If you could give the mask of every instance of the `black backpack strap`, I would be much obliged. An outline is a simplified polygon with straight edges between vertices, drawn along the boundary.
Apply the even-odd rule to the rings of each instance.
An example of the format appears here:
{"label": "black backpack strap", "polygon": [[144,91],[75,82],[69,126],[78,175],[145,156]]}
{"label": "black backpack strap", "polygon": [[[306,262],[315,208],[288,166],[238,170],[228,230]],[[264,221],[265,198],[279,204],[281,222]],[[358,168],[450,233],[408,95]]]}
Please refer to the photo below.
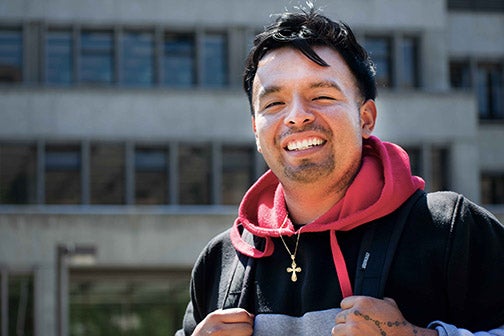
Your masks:
{"label": "black backpack strap", "polygon": [[242,282],[243,282],[244,266],[240,261],[238,255],[235,255],[233,259],[233,265],[231,269],[232,271],[231,276],[227,285],[226,290],[222,302],[221,309],[225,309],[235,307],[237,307],[237,295],[241,292]]}
{"label": "black backpack strap", "polygon": [[389,272],[399,239],[406,221],[413,206],[417,201],[425,192],[421,190],[417,190],[394,214],[387,216],[383,219],[371,224],[364,234],[360,249],[356,273],[354,288],[354,294],[383,298],[385,287]]}
{"label": "black backpack strap", "polygon": [[[222,309],[238,307],[241,308],[246,308],[250,305],[248,291],[250,277],[253,271],[254,262],[254,258],[248,257],[238,252],[237,252],[233,259],[232,274],[227,285],[225,295],[222,302]],[[249,231],[241,229],[242,238],[249,244],[257,246],[257,241],[256,243],[254,237]]]}

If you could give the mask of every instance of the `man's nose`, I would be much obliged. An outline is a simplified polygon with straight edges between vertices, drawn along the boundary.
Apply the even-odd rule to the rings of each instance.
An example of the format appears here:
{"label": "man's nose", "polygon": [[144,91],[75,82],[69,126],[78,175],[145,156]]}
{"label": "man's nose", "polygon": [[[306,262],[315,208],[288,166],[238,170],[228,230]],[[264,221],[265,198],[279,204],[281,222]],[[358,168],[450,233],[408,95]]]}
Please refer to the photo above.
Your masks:
{"label": "man's nose", "polygon": [[288,113],[285,119],[285,124],[290,127],[295,126],[301,126],[313,122],[314,118],[314,115],[304,103],[298,100],[294,100],[289,108]]}

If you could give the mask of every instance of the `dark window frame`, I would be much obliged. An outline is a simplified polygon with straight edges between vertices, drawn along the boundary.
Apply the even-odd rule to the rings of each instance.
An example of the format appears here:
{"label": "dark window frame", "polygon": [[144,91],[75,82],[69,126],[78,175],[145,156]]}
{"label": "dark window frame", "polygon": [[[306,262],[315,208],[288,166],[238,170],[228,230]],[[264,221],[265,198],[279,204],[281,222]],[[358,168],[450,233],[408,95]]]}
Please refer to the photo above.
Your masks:
{"label": "dark window frame", "polygon": [[[6,33],[8,35],[19,35],[17,36],[5,36],[4,38],[8,40],[11,39],[19,39],[17,43],[6,45],[0,43],[0,62],[2,61],[2,54],[6,57],[15,57],[17,61],[7,62],[3,65],[0,63],[0,84],[9,83],[20,83],[24,82],[25,69],[25,62],[24,58],[26,53],[25,46],[25,31],[23,25],[2,25],[0,28],[0,39],[3,40],[2,33]],[[15,48],[16,50],[7,51],[3,48]],[[11,53],[15,53],[19,55],[8,55]]]}
{"label": "dark window frame", "polygon": [[[116,52],[119,56],[119,65],[118,69],[119,85],[130,87],[151,87],[155,85],[157,81],[156,73],[157,69],[156,44],[157,44],[155,31],[152,29],[131,28],[127,27],[120,31],[119,38],[119,47]],[[141,80],[134,80],[134,76],[130,76],[135,68],[140,71],[136,73],[148,78]],[[136,63],[136,67],[126,67],[127,62]],[[151,63],[142,65],[138,63],[147,61]],[[132,45],[126,46],[129,38]],[[131,49],[136,51],[130,53]],[[150,36],[150,41],[146,40]],[[148,56],[144,58],[141,56]]]}
{"label": "dark window frame", "polygon": [[483,204],[504,204],[504,171],[498,172],[493,171],[489,172],[481,172],[481,199]]}
{"label": "dark window frame", "polygon": [[[232,190],[233,195],[245,193],[248,188],[266,169],[264,161],[252,143],[240,143],[213,141],[202,142],[194,141],[129,142],[100,140],[66,141],[41,141],[12,142],[6,141],[0,142],[0,149],[11,144],[29,146],[32,151],[33,188],[30,201],[21,204],[60,205],[132,205],[149,204],[182,206],[237,205],[239,199],[229,202],[223,195],[223,182],[228,183],[226,174],[231,170],[236,172],[237,167],[230,167],[244,154],[248,157],[244,166],[239,162],[240,186],[243,190]],[[162,188],[163,200],[153,203],[137,202],[135,187],[138,182],[136,175],[143,170],[153,170],[154,166],[139,167],[135,159],[138,150],[163,151],[164,159],[161,169],[165,177]],[[109,186],[114,193],[115,201],[99,201],[96,197],[96,183],[116,183],[112,181],[98,178],[94,175],[97,169],[106,169],[108,162],[95,162],[101,158],[93,153],[103,145],[105,150],[120,150],[113,162],[121,161],[120,167],[114,166],[114,171],[121,170],[117,179],[123,181],[121,186]],[[191,178],[187,183],[197,185],[190,186],[181,184],[182,175],[189,176],[187,162],[195,159],[194,154],[185,152],[183,148],[194,150],[202,155],[195,169],[202,175],[198,178]],[[187,196],[188,188],[196,189],[204,194],[203,202]],[[224,162],[229,151],[239,150],[233,162]],[[57,198],[55,182],[61,183],[60,189],[70,193]],[[12,202],[1,202],[0,205],[12,205],[18,203]],[[121,196],[117,198],[117,188],[121,189]],[[107,152],[103,155],[108,158],[112,155]],[[5,186],[0,185],[0,190]]]}
{"label": "dark window frame", "polygon": [[500,12],[504,12],[504,2],[500,0],[448,0],[447,4],[448,10],[460,10],[480,12],[493,12],[497,11]]}
{"label": "dark window frame", "polygon": [[[86,27],[79,30],[78,53],[77,61],[78,67],[78,74],[77,83],[92,86],[111,86],[116,84],[117,74],[117,54],[116,35],[114,29],[110,28],[90,27]],[[96,65],[103,61],[105,66],[109,71],[105,72],[106,75],[98,75],[98,77],[88,75],[86,69],[92,70],[96,70]],[[86,45],[89,42],[97,42],[94,44]],[[106,35],[110,36],[107,42]],[[85,40],[89,37],[89,41]],[[99,35],[102,35],[100,39]]]}

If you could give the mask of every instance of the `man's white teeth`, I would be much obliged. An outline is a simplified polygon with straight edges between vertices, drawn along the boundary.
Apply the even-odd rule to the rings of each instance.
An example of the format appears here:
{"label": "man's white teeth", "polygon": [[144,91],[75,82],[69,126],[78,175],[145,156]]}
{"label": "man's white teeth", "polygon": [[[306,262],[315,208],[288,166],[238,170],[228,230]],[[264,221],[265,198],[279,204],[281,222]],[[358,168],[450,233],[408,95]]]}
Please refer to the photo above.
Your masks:
{"label": "man's white teeth", "polygon": [[318,146],[324,143],[325,142],[321,139],[317,138],[311,138],[303,140],[291,142],[287,145],[287,149],[290,151],[296,151],[303,150],[307,149],[311,147]]}

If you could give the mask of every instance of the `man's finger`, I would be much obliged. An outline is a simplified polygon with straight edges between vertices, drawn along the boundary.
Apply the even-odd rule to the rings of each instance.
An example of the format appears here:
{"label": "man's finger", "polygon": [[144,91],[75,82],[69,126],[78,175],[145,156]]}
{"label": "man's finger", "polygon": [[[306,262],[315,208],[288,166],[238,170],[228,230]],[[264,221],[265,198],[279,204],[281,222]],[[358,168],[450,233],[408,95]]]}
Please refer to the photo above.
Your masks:
{"label": "man's finger", "polygon": [[344,309],[349,309],[353,307],[357,298],[357,296],[350,296],[343,299],[340,304],[341,309],[346,310]]}
{"label": "man's finger", "polygon": [[348,312],[349,311],[342,311],[338,313],[335,318],[335,323],[338,324],[344,324],[346,321],[347,316]]}
{"label": "man's finger", "polygon": [[392,304],[393,306],[398,307],[397,304],[394,299],[386,297],[385,296],[384,300]]}
{"label": "man's finger", "polygon": [[214,316],[224,323],[253,323],[254,315],[241,308],[230,308],[232,309],[218,310],[212,313]]}

